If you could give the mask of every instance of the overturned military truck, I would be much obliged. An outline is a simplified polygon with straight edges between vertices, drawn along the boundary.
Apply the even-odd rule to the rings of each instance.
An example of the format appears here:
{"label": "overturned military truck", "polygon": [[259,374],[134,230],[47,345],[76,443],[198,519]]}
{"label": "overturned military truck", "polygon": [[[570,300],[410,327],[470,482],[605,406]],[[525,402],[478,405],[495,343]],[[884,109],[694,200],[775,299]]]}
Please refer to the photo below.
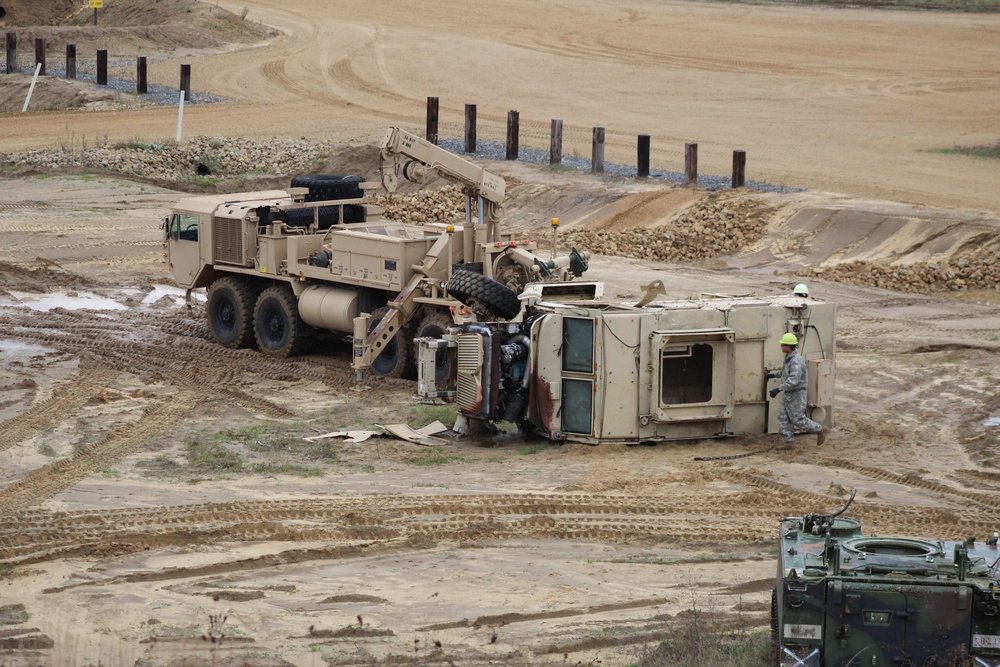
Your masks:
{"label": "overturned military truck", "polygon": [[782,368],[784,357],[778,342],[784,333],[795,333],[808,371],[807,415],[830,428],[834,421],[835,304],[798,296],[734,296],[704,295],[690,299],[657,302],[652,288],[638,305],[606,303],[601,282],[530,283],[520,296],[522,311],[510,321],[459,325],[449,328],[442,338],[418,338],[418,394],[456,402],[459,409],[458,431],[488,428],[510,421],[522,430],[555,441],[626,444],[776,432],[780,398],[770,398],[767,391],[781,382],[767,375]]}
{"label": "overturned military truck", "polygon": [[910,667],[997,667],[1000,663],[1000,580],[997,565],[1000,555],[995,534],[984,543],[971,538],[961,542],[894,537],[863,536],[860,521],[840,517],[850,502],[839,511],[829,515],[815,514],[781,519],[779,531],[777,581],[772,597],[771,627],[774,664],[784,667],[845,667],[849,666]]}

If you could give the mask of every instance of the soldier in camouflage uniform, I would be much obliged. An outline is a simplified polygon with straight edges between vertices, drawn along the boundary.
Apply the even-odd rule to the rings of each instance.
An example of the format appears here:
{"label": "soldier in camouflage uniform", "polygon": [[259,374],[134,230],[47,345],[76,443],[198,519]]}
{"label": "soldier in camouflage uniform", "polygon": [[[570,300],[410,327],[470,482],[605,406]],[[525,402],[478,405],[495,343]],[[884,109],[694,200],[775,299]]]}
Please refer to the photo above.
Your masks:
{"label": "soldier in camouflage uniform", "polygon": [[817,434],[817,445],[822,445],[826,437],[826,430],[821,424],[810,419],[805,414],[807,403],[807,371],[805,362],[797,350],[798,340],[793,333],[785,333],[780,340],[782,351],[785,355],[783,367],[780,373],[773,373],[768,377],[781,377],[781,385],[769,391],[771,398],[775,398],[779,392],[783,392],[778,416],[779,432],[786,443],[793,443],[795,429]]}

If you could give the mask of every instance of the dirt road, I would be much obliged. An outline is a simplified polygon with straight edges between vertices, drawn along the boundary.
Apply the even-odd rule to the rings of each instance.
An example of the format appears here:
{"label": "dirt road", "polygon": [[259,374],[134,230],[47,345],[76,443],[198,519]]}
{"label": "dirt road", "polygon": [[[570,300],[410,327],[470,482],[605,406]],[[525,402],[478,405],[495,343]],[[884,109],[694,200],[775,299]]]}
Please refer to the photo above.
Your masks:
{"label": "dirt road", "polygon": [[[186,309],[162,264],[159,220],[179,194],[145,184],[84,175],[0,181],[0,554],[0,662],[6,665],[341,665],[386,662],[477,664],[627,664],[663,634],[710,622],[751,631],[766,629],[779,517],[840,507],[852,487],[860,491],[851,512],[870,533],[957,539],[997,531],[1000,316],[996,293],[919,296],[825,282],[811,268],[852,257],[931,261],[998,228],[994,216],[811,193],[767,196],[775,212],[763,239],[733,256],[684,266],[596,256],[588,277],[607,281],[612,299],[636,300],[639,285],[662,278],[672,297],[699,292],[780,292],[805,279],[815,295],[839,303],[836,428],[821,450],[804,438],[793,451],[774,450],[771,436],[648,447],[530,446],[510,438],[453,444],[431,451],[387,438],[307,444],[302,437],[396,419],[418,425],[446,414],[412,404],[409,382],[372,380],[365,391],[352,390],[349,346],[331,339],[324,353],[282,362],[210,345],[200,304]],[[282,28],[288,37],[240,53],[184,55],[155,65],[156,76],[171,82],[178,60],[193,61],[198,84],[233,102],[187,109],[188,132],[374,140],[389,121],[419,125],[426,95],[441,95],[447,128],[457,135],[462,104],[478,101],[482,136],[499,135],[507,108],[518,108],[530,141],[545,144],[549,117],[563,117],[580,154],[588,154],[590,125],[609,125],[609,152],[630,159],[632,135],[652,131],[660,160],[680,161],[683,141],[701,140],[703,169],[725,172],[731,148],[746,148],[757,178],[904,201],[1000,211],[994,164],[920,151],[944,145],[991,142],[1000,78],[989,53],[1000,19],[990,16],[647,3],[492,3],[470,6],[443,0],[413,9],[402,3],[246,3],[250,16]],[[619,194],[637,186],[511,166],[508,216],[541,230],[555,212],[569,228],[595,223],[657,225],[704,194],[676,188],[630,209]],[[0,150],[50,144],[64,133],[125,139],[173,137],[174,109],[6,115]],[[753,453],[739,460],[694,459]]]}
{"label": "dirt road", "polygon": [[[462,136],[464,104],[478,104],[479,138],[503,141],[508,109],[520,111],[521,144],[548,148],[550,119],[563,119],[565,153],[589,156],[593,126],[607,127],[607,159],[634,164],[637,134],[651,135],[653,168],[683,170],[684,142],[698,142],[701,173],[729,174],[733,149],[747,150],[747,176],[753,180],[919,204],[1000,212],[999,163],[934,153],[935,149],[996,143],[1000,79],[995,50],[1000,24],[996,15],[829,9],[629,0],[625,2],[504,0],[474,5],[448,0],[414,6],[398,0],[377,3],[251,0],[219,5],[280,29],[284,36],[259,47],[212,54],[184,52],[150,63],[149,81],[176,87],[179,62],[192,64],[194,88],[230,99],[231,104],[191,106],[185,110],[184,136],[226,134],[374,141],[389,123],[423,128],[426,97],[440,97],[443,136]],[[78,138],[171,140],[176,134],[177,108],[118,112],[12,114],[5,118],[0,150],[14,150]]]}

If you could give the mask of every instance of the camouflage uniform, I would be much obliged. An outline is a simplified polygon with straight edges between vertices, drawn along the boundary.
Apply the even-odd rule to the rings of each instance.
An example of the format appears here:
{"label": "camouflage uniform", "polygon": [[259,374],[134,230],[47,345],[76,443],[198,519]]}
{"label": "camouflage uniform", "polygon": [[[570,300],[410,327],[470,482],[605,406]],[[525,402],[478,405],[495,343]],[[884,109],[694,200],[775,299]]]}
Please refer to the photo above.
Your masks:
{"label": "camouflage uniform", "polygon": [[823,428],[821,424],[810,419],[805,416],[807,404],[807,372],[805,362],[797,349],[793,349],[790,353],[786,355],[781,373],[781,383],[779,387],[782,392],[781,404],[778,416],[779,432],[787,443],[794,442],[794,433],[796,429],[811,433],[819,433]]}

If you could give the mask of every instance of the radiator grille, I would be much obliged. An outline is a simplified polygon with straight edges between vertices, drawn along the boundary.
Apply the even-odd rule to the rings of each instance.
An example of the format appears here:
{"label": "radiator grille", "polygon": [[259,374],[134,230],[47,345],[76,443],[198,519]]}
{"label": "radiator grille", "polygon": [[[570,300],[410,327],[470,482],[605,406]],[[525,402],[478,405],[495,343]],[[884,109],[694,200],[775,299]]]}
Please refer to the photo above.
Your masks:
{"label": "radiator grille", "polygon": [[214,222],[213,247],[213,256],[215,262],[245,265],[243,242],[243,220],[215,217]]}
{"label": "radiator grille", "polygon": [[459,337],[458,343],[457,382],[456,401],[460,409],[469,412],[478,414],[482,404],[482,364],[483,360],[482,343],[482,336],[478,334],[464,334]]}

